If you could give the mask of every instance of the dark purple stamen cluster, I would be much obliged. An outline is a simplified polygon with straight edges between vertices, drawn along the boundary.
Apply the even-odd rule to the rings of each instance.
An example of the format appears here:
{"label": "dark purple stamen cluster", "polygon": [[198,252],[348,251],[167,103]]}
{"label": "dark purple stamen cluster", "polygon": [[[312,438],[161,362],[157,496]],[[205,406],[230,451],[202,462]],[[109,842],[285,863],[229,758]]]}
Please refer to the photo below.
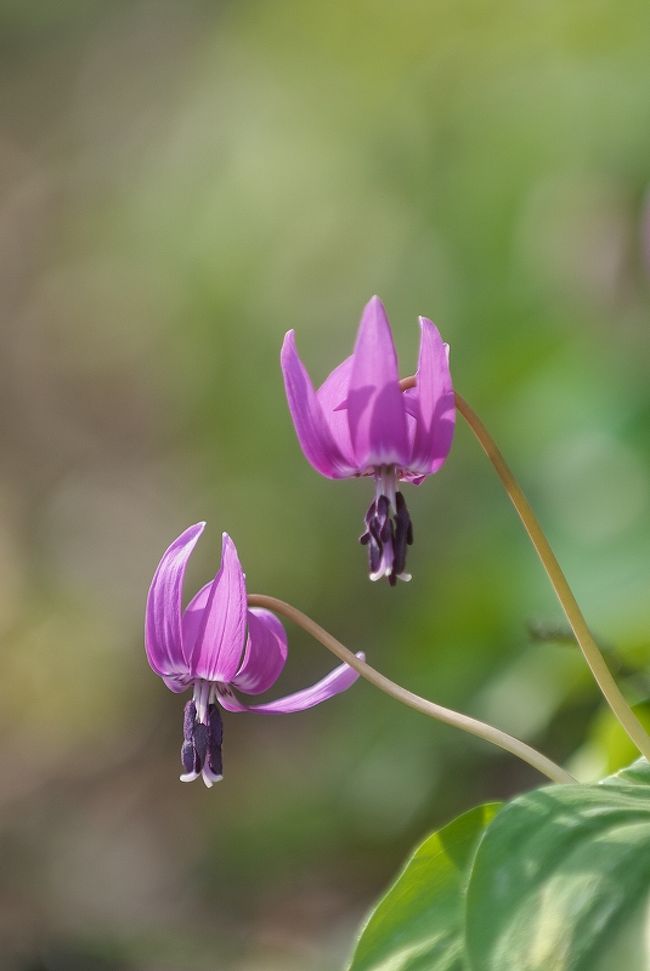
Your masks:
{"label": "dark purple stamen cluster", "polygon": [[369,571],[372,579],[382,574],[387,577],[391,586],[396,584],[398,577],[410,578],[404,575],[406,563],[407,546],[413,544],[413,528],[406,504],[401,492],[396,492],[394,514],[388,497],[382,495],[372,502],[365,516],[366,530],[359,539],[360,544],[368,546]]}
{"label": "dark purple stamen cluster", "polygon": [[406,564],[407,546],[413,545],[413,527],[409,512],[402,494],[399,490],[396,494],[396,512],[394,518],[395,525],[394,544],[394,571],[398,576],[404,572]]}
{"label": "dark purple stamen cluster", "polygon": [[184,707],[183,732],[184,739],[181,750],[181,763],[186,773],[200,773],[206,764],[210,771],[218,776],[222,775],[223,766],[222,755],[223,725],[219,707],[211,703],[208,707],[208,724],[202,723],[197,718],[197,710],[194,700],[189,700]]}

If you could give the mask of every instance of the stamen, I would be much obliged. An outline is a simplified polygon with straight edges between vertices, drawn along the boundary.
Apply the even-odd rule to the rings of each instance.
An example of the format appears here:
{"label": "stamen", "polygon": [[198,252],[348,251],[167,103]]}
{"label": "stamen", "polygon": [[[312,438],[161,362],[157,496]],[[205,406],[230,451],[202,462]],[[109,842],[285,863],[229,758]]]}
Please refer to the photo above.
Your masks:
{"label": "stamen", "polygon": [[[411,575],[405,572],[407,546],[413,544],[413,528],[402,492],[395,491],[396,473],[394,468],[383,468],[376,475],[376,496],[365,516],[366,530],[359,539],[360,543],[368,547],[369,575],[372,582],[386,577],[392,587],[398,579],[411,580]],[[382,488],[387,488],[391,496],[378,492]]]}
{"label": "stamen", "polygon": [[184,707],[183,732],[183,736],[186,742],[191,742],[193,735],[193,728],[196,717],[196,706],[193,700],[189,700]]}
{"label": "stamen", "polygon": [[[181,763],[184,771],[180,778],[184,782],[190,782],[202,775],[205,785],[210,787],[222,778],[222,751],[223,729],[219,705],[207,701],[215,695],[215,687],[207,682],[196,682],[193,700],[187,702],[184,709],[183,728],[183,743],[181,749]],[[205,721],[200,720],[199,713],[205,704]]]}
{"label": "stamen", "polygon": [[194,735],[193,740],[197,759],[200,768],[204,764],[208,750],[208,726],[197,720],[194,727]]}
{"label": "stamen", "polygon": [[194,777],[196,777],[196,755],[193,743],[190,741],[183,743],[181,750],[181,762],[186,774],[190,774],[194,773]]}
{"label": "stamen", "polygon": [[182,766],[185,771],[181,777],[181,781],[193,781],[198,775],[200,768],[194,743],[194,729],[196,717],[196,707],[193,700],[189,700],[184,707],[183,728],[183,736],[184,740],[181,749],[181,762]]}
{"label": "stamen", "polygon": [[412,545],[413,541],[413,531],[412,524],[405,501],[401,492],[397,492],[396,497],[395,530],[393,574],[402,579],[411,579],[410,575],[404,572],[406,563],[407,546]]}
{"label": "stamen", "polygon": [[208,710],[210,695],[212,690],[212,686],[209,682],[202,680],[197,680],[194,685],[193,699],[196,706],[196,717],[202,724],[207,724]]}
{"label": "stamen", "polygon": [[208,739],[207,766],[210,772],[214,774],[216,780],[222,778],[223,772],[222,747],[223,737],[223,724],[220,709],[218,705],[211,705],[209,712]]}
{"label": "stamen", "polygon": [[388,501],[389,506],[395,506],[395,497],[397,488],[398,472],[395,466],[379,466],[374,468],[375,488],[375,501],[378,501],[380,497],[384,496]]}
{"label": "stamen", "polygon": [[207,788],[212,788],[216,782],[222,781],[223,775],[214,773],[206,766],[203,767],[202,774],[203,782]]}

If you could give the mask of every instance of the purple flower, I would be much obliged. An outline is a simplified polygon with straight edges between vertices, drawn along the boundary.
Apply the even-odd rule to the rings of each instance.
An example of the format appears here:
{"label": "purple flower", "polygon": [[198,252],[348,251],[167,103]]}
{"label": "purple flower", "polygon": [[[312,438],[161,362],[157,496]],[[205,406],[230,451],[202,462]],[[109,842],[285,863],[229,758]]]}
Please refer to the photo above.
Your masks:
{"label": "purple flower", "polygon": [[283,670],[287,657],[287,638],[283,625],[272,612],[258,608],[248,608],[245,580],[233,540],[224,532],[221,565],[214,579],[199,590],[183,611],[182,606],[182,588],[188,560],[205,526],[202,522],[189,527],[166,550],[156,570],[147,599],[145,626],[145,645],[149,665],[171,691],[179,693],[193,686],[193,698],[185,704],[181,758],[184,782],[192,781],[201,775],[208,788],[222,778],[222,723],[220,707],[232,712],[253,711],[272,714],[298,712],[314,706],[347,689],[359,675],[346,664],[339,666],[317,684],[278,700],[247,706],[236,696],[234,688],[250,695],[261,694],[274,684]]}
{"label": "purple flower", "polygon": [[296,349],[294,330],[286,333],[281,356],[287,399],[299,441],[307,460],[321,474],[332,479],[372,475],[375,479],[375,497],[365,517],[366,528],[359,541],[368,547],[370,580],[386,577],[393,586],[397,579],[411,579],[405,571],[407,546],[413,543],[412,524],[397,482],[406,481],[418,484],[441,468],[449,452],[453,438],[455,419],[455,400],[449,366],[449,350],[432,321],[420,316],[421,337],[415,388],[401,392],[397,356],[387,315],[380,299],[375,295],[364,308],[353,353],[332,372],[316,392]]}

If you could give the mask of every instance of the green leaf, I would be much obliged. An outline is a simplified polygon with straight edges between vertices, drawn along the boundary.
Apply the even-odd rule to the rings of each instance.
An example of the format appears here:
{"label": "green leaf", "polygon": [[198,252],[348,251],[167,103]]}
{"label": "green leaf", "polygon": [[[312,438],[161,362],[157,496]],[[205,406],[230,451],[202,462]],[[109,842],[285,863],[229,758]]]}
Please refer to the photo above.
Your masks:
{"label": "green leaf", "polygon": [[645,787],[646,791],[645,793],[646,797],[650,797],[650,764],[645,758],[639,758],[635,762],[602,780],[601,785],[634,785]]}
{"label": "green leaf", "polygon": [[500,808],[500,804],[494,803],[476,807],[429,836],[418,846],[393,885],[389,889],[370,916],[363,930],[348,971],[459,971],[463,966],[463,905],[467,874],[481,836]]}
{"label": "green leaf", "polygon": [[523,795],[507,805],[489,827],[477,851],[467,893],[466,926],[466,951],[472,971],[622,971],[646,971],[650,965],[650,945],[647,928],[650,902],[650,764],[643,760],[596,785],[566,785],[546,787]]}

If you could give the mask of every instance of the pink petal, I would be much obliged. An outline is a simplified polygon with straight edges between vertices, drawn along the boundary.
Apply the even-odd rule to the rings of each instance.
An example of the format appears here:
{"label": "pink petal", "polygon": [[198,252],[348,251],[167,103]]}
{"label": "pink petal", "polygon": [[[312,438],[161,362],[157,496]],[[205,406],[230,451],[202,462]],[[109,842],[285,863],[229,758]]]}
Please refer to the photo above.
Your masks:
{"label": "pink petal", "polygon": [[[348,689],[359,677],[358,673],[347,664],[342,664],[333,670],[324,678],[312,686],[275,701],[247,707],[232,694],[224,696],[219,695],[218,699],[224,708],[230,711],[242,711],[247,710],[260,713],[277,714],[287,714],[302,711],[315,706]],[[361,660],[365,660],[365,655],[361,651],[355,655]]]}
{"label": "pink petal", "polygon": [[449,346],[444,343],[435,325],[428,318],[420,317],[421,336],[416,384],[416,388],[408,391],[407,408],[415,417],[417,423],[412,449],[409,471],[426,475],[437,472],[444,462],[451,448],[455,424],[455,401],[449,363]]}
{"label": "pink petal", "polygon": [[163,676],[162,680],[168,689],[175,693],[182,693],[186,691],[191,684],[191,679],[187,673],[180,675]]}
{"label": "pink petal", "polygon": [[203,521],[187,528],[166,550],[155,572],[147,598],[145,624],[145,645],[148,661],[155,673],[168,680],[168,686],[175,690],[182,690],[182,681],[189,678],[187,655],[184,650],[181,616],[182,589],[187,562],[205,526]]}
{"label": "pink petal", "polygon": [[203,613],[208,601],[211,589],[214,581],[210,581],[199,590],[190,601],[185,609],[182,618],[182,625],[184,649],[188,658],[192,657],[197,639],[203,620]]}
{"label": "pink petal", "polygon": [[347,398],[354,357],[352,354],[333,370],[317,392],[317,397],[330,430],[341,451],[348,460],[350,467],[354,466],[354,451],[352,447],[347,410]]}
{"label": "pink petal", "polygon": [[[192,676],[211,681],[230,682],[239,668],[246,637],[246,613],[247,609],[245,580],[235,546],[228,534],[224,533],[221,566],[210,587],[202,613],[201,621],[191,653],[190,665]],[[190,612],[195,613],[197,597]],[[188,628],[193,622],[187,621]]]}
{"label": "pink petal", "polygon": [[300,445],[306,458],[315,469],[323,475],[330,478],[340,478],[350,475],[353,471],[343,455],[324,416],[322,408],[307,372],[297,352],[294,331],[288,331],[284,340],[281,355],[281,363],[288,403]]}
{"label": "pink petal", "polygon": [[286,661],[288,649],[286,632],[280,620],[271,612],[262,608],[248,608],[248,638],[243,659],[237,673],[231,682],[234,687],[248,694],[259,694],[267,690],[274,684],[282,671]]}
{"label": "pink petal", "polygon": [[427,476],[419,473],[403,472],[400,476],[400,481],[408,482],[413,485],[418,486],[422,484],[426,480]]}
{"label": "pink petal", "polygon": [[347,400],[349,425],[357,465],[363,472],[373,466],[397,464],[406,465],[410,454],[404,405],[399,387],[398,363],[389,323],[382,302],[375,295],[364,309],[357,338]]}
{"label": "pink petal", "polygon": [[225,710],[236,713],[244,712],[250,710],[248,706],[239,700],[228,685],[223,688],[219,688],[216,696],[219,703]]}

